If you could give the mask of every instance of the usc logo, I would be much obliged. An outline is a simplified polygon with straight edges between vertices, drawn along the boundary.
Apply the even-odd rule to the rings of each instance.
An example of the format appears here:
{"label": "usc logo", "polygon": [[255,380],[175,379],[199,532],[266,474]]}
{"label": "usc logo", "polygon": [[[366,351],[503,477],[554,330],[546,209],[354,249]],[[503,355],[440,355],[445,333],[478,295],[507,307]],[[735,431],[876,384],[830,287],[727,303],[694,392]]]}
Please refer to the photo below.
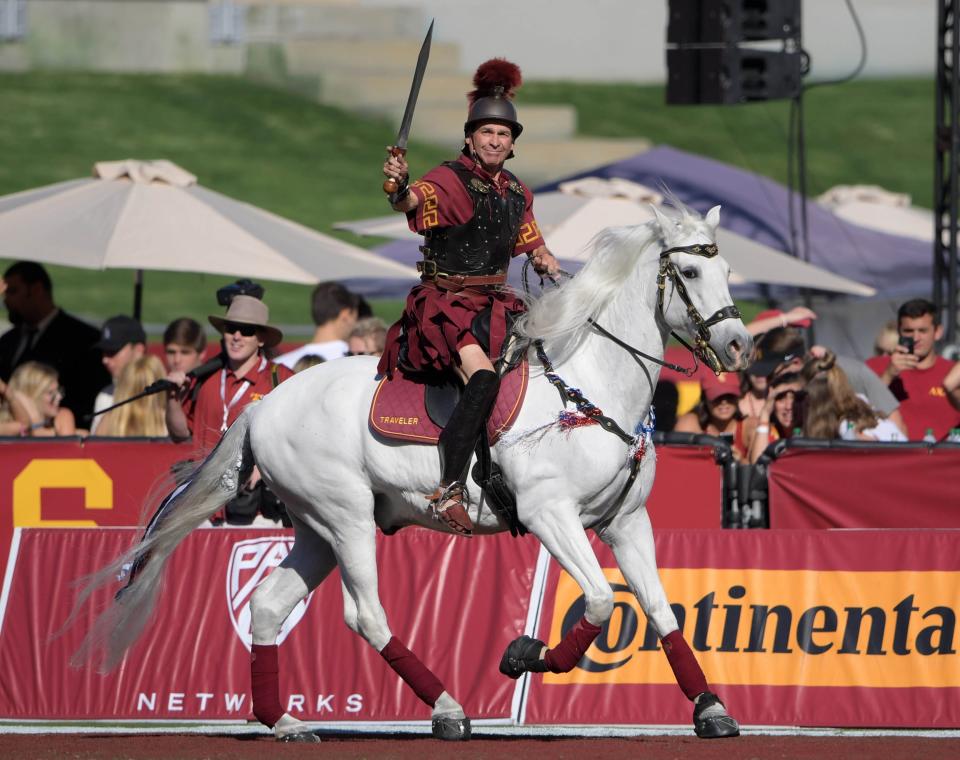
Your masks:
{"label": "usc logo", "polygon": [[84,493],[84,509],[89,510],[112,510],[114,506],[113,495],[113,481],[95,460],[84,458],[70,459],[40,459],[31,461],[13,480],[13,526],[18,527],[94,527],[99,524],[93,519],[55,520],[44,519],[42,515],[42,497],[44,489],[82,489]]}

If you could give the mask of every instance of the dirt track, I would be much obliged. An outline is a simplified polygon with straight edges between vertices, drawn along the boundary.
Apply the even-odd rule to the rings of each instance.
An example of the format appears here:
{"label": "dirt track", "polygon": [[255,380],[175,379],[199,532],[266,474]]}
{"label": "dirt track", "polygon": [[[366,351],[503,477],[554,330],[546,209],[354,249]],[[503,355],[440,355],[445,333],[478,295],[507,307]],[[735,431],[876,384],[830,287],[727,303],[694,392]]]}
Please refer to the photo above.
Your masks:
{"label": "dirt track", "polygon": [[689,737],[662,736],[615,739],[582,738],[535,739],[531,738],[476,739],[464,744],[443,743],[426,737],[392,738],[325,737],[320,745],[285,745],[263,736],[238,736],[154,735],[120,736],[55,734],[51,735],[20,735],[0,734],[0,757],[9,760],[93,760],[245,760],[249,758],[341,758],[348,760],[392,758],[438,760],[454,757],[477,760],[510,757],[525,760],[582,760],[586,757],[619,758],[643,758],[649,760],[820,760],[824,758],[881,758],[885,760],[911,760],[929,754],[939,757],[960,757],[960,739],[901,737],[845,737],[747,736],[736,739],[707,741]]}

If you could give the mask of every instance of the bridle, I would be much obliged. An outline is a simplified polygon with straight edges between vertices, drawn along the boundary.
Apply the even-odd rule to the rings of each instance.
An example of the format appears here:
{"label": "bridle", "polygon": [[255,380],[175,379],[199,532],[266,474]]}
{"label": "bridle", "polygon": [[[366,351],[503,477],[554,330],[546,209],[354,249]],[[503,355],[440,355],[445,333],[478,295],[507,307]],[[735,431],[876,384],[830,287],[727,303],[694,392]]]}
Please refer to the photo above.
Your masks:
{"label": "bridle", "polygon": [[[671,280],[677,293],[687,308],[688,315],[695,326],[696,333],[693,347],[672,329],[670,335],[693,354],[694,367],[683,367],[642,352],[611,333],[590,317],[587,321],[597,332],[626,351],[643,367],[643,359],[690,377],[697,372],[699,361],[703,361],[718,375],[725,370],[716,353],[709,344],[711,333],[709,328],[726,319],[738,319],[742,316],[734,303],[722,308],[705,320],[692,301],[676,265],[669,257],[674,253],[687,253],[705,258],[714,258],[719,252],[717,244],[693,244],[685,246],[677,246],[661,252],[657,280],[658,296],[656,305],[665,324],[664,296],[667,277]],[[524,263],[522,278],[525,294],[530,294],[528,271],[532,261],[528,258]],[[559,287],[559,282],[552,276],[547,277],[554,287]],[[573,276],[561,269],[560,274],[568,278]]]}
{"label": "bridle", "polygon": [[711,337],[710,327],[726,319],[741,319],[741,314],[735,304],[731,304],[718,310],[708,318],[704,319],[690,297],[677,266],[669,257],[674,253],[686,253],[710,259],[717,256],[719,251],[717,244],[694,244],[674,247],[661,252],[657,281],[658,294],[657,303],[661,317],[666,321],[664,306],[664,296],[667,277],[671,280],[675,290],[687,309],[687,313],[694,325],[696,331],[693,348],[672,330],[670,334],[695,355],[695,359],[700,357],[716,374],[722,372],[724,368],[713,348],[708,344]]}

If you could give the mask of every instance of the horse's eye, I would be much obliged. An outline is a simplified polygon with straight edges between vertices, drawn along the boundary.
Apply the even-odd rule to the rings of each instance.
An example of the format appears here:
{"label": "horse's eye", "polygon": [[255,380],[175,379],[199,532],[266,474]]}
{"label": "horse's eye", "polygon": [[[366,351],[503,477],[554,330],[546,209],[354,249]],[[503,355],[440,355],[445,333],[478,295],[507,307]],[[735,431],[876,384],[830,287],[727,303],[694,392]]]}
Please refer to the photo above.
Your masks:
{"label": "horse's eye", "polygon": [[685,279],[696,279],[698,275],[698,270],[694,267],[688,267],[680,271]]}

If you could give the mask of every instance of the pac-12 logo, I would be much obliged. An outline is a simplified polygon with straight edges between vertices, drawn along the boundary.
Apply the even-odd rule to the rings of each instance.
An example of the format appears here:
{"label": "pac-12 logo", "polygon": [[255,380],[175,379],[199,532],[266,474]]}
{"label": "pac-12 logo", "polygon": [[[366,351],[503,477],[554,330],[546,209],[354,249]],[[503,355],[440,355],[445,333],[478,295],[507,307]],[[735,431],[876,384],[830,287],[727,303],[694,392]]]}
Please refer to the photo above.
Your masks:
{"label": "pac-12 logo", "polygon": [[[249,651],[252,643],[250,601],[253,592],[266,576],[286,558],[294,542],[294,537],[264,537],[236,542],[232,549],[226,577],[227,602],[231,620],[239,637]],[[281,644],[304,616],[312,595],[311,593],[295,607],[283,624],[276,643]]]}

